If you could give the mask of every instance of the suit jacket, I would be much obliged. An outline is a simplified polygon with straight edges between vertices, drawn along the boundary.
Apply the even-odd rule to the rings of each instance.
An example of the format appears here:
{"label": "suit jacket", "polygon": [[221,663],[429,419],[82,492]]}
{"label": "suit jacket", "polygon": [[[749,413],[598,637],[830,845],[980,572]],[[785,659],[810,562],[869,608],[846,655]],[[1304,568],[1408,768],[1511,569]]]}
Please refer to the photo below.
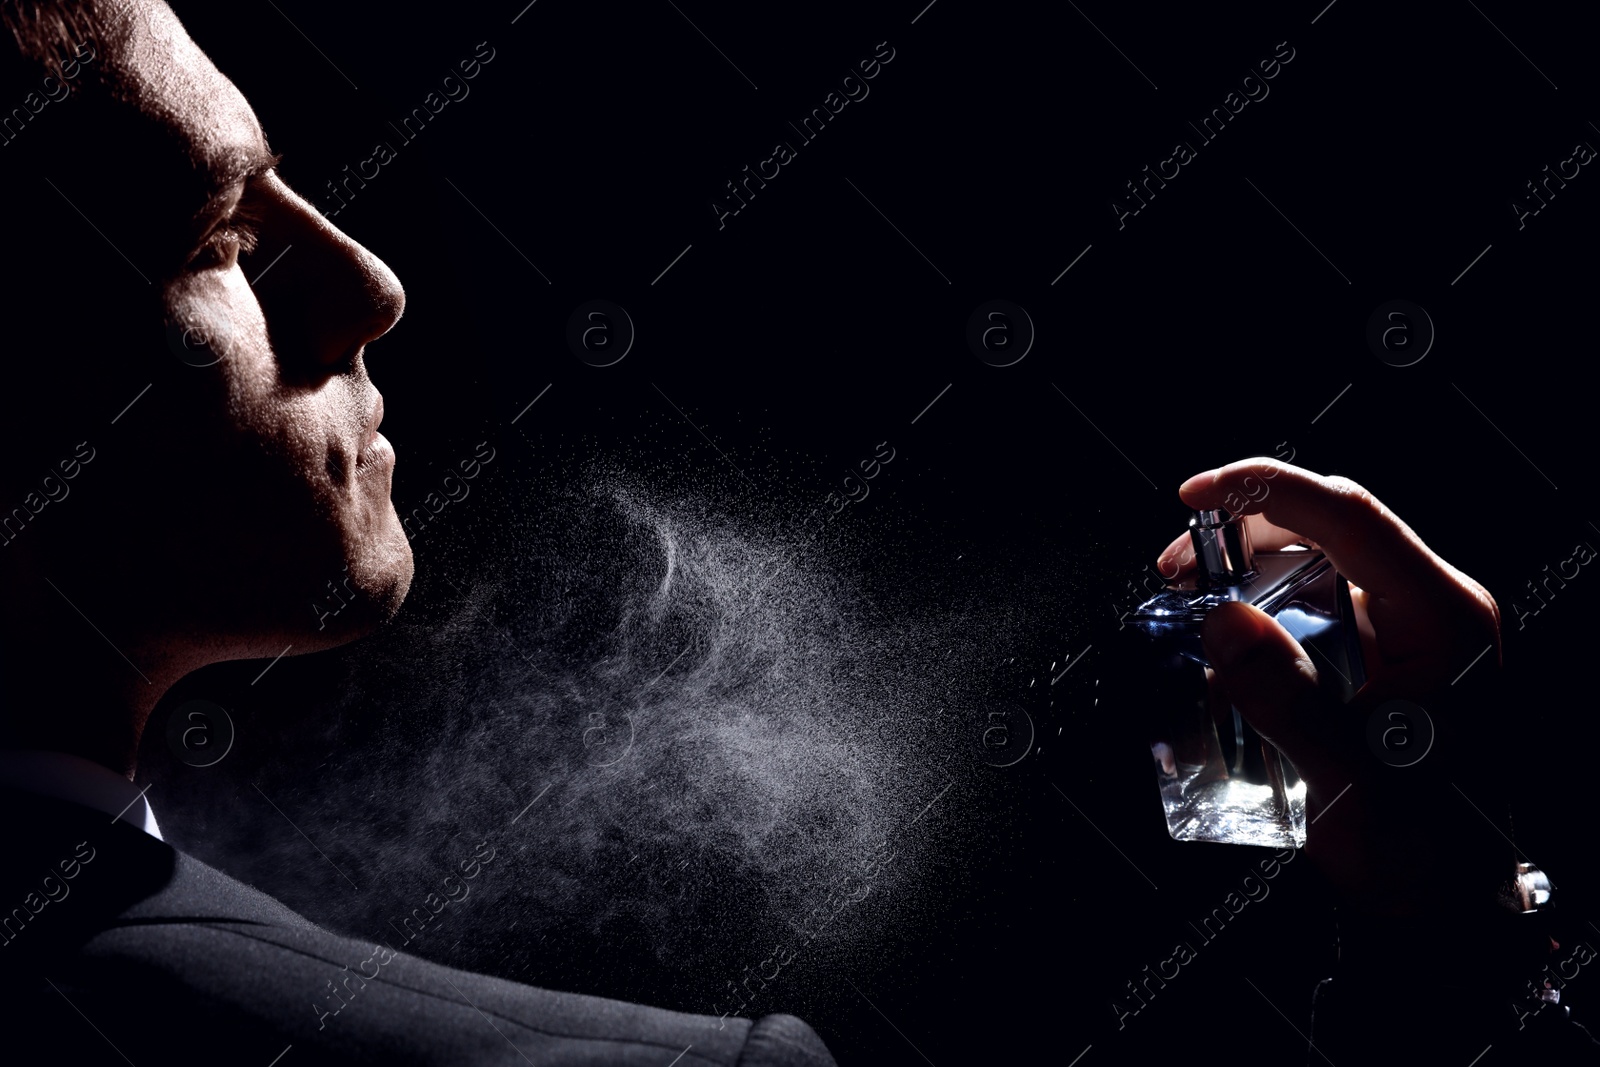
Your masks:
{"label": "suit jacket", "polygon": [[0,801],[12,824],[0,889],[0,977],[6,1021],[0,1042],[32,1044],[32,1055],[2,1057],[9,1062],[175,1064],[227,1062],[277,1067],[341,1064],[647,1065],[651,1067],[810,1067],[834,1062],[813,1030],[794,1016],[772,1015],[756,1021],[689,1015],[591,996],[551,991],[456,969],[324,930],[270,898],[127,824],[76,804],[0,789]]}

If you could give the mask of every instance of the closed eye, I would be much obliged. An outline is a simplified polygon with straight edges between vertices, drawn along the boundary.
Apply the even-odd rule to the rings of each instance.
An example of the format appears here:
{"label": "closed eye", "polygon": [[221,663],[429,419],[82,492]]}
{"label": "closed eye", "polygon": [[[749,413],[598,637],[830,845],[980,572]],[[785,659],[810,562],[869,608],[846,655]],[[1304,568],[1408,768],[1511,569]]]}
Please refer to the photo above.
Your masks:
{"label": "closed eye", "polygon": [[263,217],[256,204],[260,178],[271,169],[260,174],[252,175],[247,178],[239,200],[231,212],[210,230],[187,264],[189,271],[216,269],[229,270],[236,266],[240,257],[250,254],[257,248]]}
{"label": "closed eye", "polygon": [[258,244],[260,218],[255,215],[242,203],[229,217],[213,228],[188,263],[188,270],[195,271],[214,269],[229,270],[236,266],[240,257],[254,251]]}

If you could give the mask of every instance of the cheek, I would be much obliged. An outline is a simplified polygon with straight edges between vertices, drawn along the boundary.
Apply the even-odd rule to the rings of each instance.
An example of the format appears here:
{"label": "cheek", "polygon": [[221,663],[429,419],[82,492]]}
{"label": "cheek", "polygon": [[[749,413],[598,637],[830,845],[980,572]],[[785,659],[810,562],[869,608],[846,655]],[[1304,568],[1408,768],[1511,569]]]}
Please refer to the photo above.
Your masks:
{"label": "cheek", "polygon": [[201,344],[211,363],[175,354],[176,409],[182,416],[170,462],[205,469],[218,507],[252,519],[263,542],[286,537],[304,539],[308,530],[338,512],[338,499],[354,478],[352,444],[334,432],[339,420],[323,389],[283,383],[261,310],[241,270],[209,271],[183,280],[168,291],[168,336],[176,325]]}
{"label": "cheek", "polygon": [[166,330],[169,353],[178,365],[177,378],[183,391],[197,393],[198,412],[213,412],[242,429],[257,426],[263,421],[264,409],[278,391],[278,374],[261,308],[241,269],[205,271],[171,284],[166,295]]}
{"label": "cheek", "polygon": [[238,317],[234,307],[235,296],[230,292],[226,276],[210,272],[200,276],[186,279],[176,285],[168,301],[167,324],[167,345],[172,356],[191,370],[200,371],[216,368],[233,353],[238,332],[235,321]]}

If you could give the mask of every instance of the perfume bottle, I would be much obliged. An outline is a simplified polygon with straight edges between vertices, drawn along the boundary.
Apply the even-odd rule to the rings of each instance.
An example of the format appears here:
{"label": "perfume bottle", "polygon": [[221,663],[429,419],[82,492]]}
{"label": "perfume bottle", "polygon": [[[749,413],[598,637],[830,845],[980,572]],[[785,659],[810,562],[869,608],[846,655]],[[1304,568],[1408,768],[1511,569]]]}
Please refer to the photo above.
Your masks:
{"label": "perfume bottle", "polygon": [[1290,761],[1269,741],[1259,735],[1217,689],[1208,668],[1199,630],[1209,610],[1221,604],[1237,600],[1252,604],[1276,620],[1306,649],[1318,671],[1320,684],[1341,702],[1348,702],[1364,682],[1364,670],[1348,584],[1321,551],[1302,547],[1255,552],[1244,521],[1221,509],[1195,511],[1188,526],[1197,564],[1190,577],[1170,584],[1127,616],[1128,623],[1143,636],[1134,652],[1151,684],[1146,720],[1169,832],[1174,839],[1300,848],[1306,841],[1306,785]]}

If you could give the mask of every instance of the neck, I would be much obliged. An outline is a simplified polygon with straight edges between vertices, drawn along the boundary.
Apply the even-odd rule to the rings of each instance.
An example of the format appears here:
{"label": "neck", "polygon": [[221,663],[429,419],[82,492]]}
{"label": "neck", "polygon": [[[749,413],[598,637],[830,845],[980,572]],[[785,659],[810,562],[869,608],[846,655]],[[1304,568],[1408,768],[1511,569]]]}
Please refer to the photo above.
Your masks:
{"label": "neck", "polygon": [[55,577],[8,583],[6,603],[11,618],[2,658],[8,696],[6,714],[0,717],[0,748],[53,750],[77,754],[132,779],[142,730],[159,699],[189,669],[161,651],[162,643],[132,631],[127,615],[113,606],[95,603],[91,592],[65,588]]}

